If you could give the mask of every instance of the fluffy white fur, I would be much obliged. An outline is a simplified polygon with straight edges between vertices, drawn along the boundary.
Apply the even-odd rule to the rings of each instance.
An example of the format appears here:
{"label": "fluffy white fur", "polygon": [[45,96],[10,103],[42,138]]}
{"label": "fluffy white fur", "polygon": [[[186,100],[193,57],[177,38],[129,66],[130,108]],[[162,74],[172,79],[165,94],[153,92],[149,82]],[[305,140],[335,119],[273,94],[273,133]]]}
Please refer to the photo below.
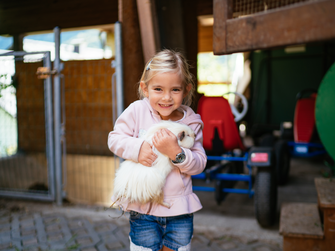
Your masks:
{"label": "fluffy white fur", "polygon": [[[154,147],[153,149],[158,157],[151,167],[148,167],[130,160],[126,160],[122,162],[116,174],[114,184],[114,197],[116,201],[126,199],[130,202],[146,203],[152,201],[160,204],[169,208],[169,204],[164,202],[164,197],[162,189],[165,184],[166,178],[173,168],[171,161],[167,156],[159,152]],[[194,144],[195,135],[192,129],[185,125],[170,121],[163,121],[150,127],[146,134],[141,137],[150,144],[152,144],[152,139],[156,131],[163,128],[166,128],[172,132],[178,139],[178,144],[184,148],[191,148]]]}

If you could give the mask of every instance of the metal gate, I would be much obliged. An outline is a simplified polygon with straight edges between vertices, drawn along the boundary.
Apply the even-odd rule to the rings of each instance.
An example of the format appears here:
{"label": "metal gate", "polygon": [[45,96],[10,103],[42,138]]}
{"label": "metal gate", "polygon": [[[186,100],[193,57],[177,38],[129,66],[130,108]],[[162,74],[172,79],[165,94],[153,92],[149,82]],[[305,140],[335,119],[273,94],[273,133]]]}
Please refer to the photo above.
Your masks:
{"label": "metal gate", "polygon": [[10,53],[0,54],[0,81],[1,85],[0,106],[0,196],[43,200],[50,201],[55,201],[55,178],[53,134],[52,85],[51,75],[43,74],[48,72],[40,72],[44,77],[39,79],[36,74],[38,67],[44,67],[41,69],[51,69],[50,52],[8,52]]}
{"label": "metal gate", "polygon": [[[87,203],[99,203],[103,200],[109,200],[112,191],[114,172],[117,168],[119,160],[112,155],[106,145],[108,132],[112,129],[116,118],[123,110],[123,94],[121,32],[121,23],[115,23],[116,56],[113,65],[116,74],[112,76],[111,60],[64,62],[60,63],[60,30],[57,26],[54,30],[55,40],[55,60],[51,71],[50,52],[11,52],[0,55],[0,82],[5,82],[1,86],[7,88],[9,86],[14,90],[16,99],[15,113],[11,114],[6,111],[5,106],[0,106],[0,196],[54,201],[60,206],[64,198],[74,202]],[[5,151],[1,151],[1,141],[6,135]],[[112,86],[111,79],[116,80]],[[39,78],[35,76],[37,70]]]}

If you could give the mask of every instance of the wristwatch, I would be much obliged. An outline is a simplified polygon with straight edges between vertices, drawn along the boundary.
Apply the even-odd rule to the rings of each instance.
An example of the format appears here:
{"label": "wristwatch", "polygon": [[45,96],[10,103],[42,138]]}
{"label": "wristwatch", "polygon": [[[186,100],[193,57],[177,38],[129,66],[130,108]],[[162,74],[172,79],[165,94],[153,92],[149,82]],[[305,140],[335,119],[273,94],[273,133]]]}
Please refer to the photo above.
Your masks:
{"label": "wristwatch", "polygon": [[175,160],[171,160],[173,164],[178,164],[184,162],[184,161],[186,158],[185,152],[184,152],[182,148],[182,152],[177,154],[176,157],[176,159]]}

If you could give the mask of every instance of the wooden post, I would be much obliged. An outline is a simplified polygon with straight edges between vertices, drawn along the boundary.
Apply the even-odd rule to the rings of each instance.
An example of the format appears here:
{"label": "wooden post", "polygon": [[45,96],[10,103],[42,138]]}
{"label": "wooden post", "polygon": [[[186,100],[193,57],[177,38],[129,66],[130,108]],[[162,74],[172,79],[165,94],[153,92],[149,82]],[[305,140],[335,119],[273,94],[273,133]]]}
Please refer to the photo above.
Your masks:
{"label": "wooden post", "polygon": [[[197,4],[196,6],[197,1],[191,0],[183,0],[182,3],[183,14],[184,31],[185,51],[185,55],[188,61],[191,66],[190,72],[194,75],[195,87],[197,90],[197,65],[198,43],[198,29],[197,8]],[[197,96],[193,99],[193,104],[190,106],[196,111],[199,97]]]}
{"label": "wooden post", "polygon": [[141,34],[141,38],[144,57],[144,63],[146,63],[150,58],[154,56],[160,46],[159,39],[157,23],[155,7],[155,0],[137,0],[137,8],[139,17],[139,21]]}
{"label": "wooden post", "polygon": [[222,53],[227,51],[227,33],[226,22],[227,20],[232,18],[233,12],[233,4],[232,0],[213,0],[213,14],[214,18],[213,33],[213,50],[214,54]]}
{"label": "wooden post", "polygon": [[119,20],[122,25],[123,60],[124,78],[124,96],[125,102],[124,104],[126,108],[129,104],[138,99],[137,90],[138,85],[137,84],[139,81],[144,68],[144,64],[141,39],[138,17],[136,0],[119,0]]}

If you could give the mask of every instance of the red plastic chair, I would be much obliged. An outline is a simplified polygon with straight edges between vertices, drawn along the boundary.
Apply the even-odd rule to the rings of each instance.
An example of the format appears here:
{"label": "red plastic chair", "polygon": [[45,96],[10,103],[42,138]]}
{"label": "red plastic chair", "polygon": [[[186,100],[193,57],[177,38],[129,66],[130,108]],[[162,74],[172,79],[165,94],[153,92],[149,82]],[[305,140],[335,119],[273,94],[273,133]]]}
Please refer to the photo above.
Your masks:
{"label": "red plastic chair", "polygon": [[202,96],[199,101],[197,113],[201,115],[201,117],[204,123],[203,136],[203,145],[206,151],[210,151],[214,150],[212,141],[213,141],[215,133],[215,129],[217,129],[219,137],[223,142],[223,147],[225,151],[231,151],[235,149],[240,149],[244,151],[246,150],[241,140],[229,103],[225,98],[221,97],[210,97]]}

